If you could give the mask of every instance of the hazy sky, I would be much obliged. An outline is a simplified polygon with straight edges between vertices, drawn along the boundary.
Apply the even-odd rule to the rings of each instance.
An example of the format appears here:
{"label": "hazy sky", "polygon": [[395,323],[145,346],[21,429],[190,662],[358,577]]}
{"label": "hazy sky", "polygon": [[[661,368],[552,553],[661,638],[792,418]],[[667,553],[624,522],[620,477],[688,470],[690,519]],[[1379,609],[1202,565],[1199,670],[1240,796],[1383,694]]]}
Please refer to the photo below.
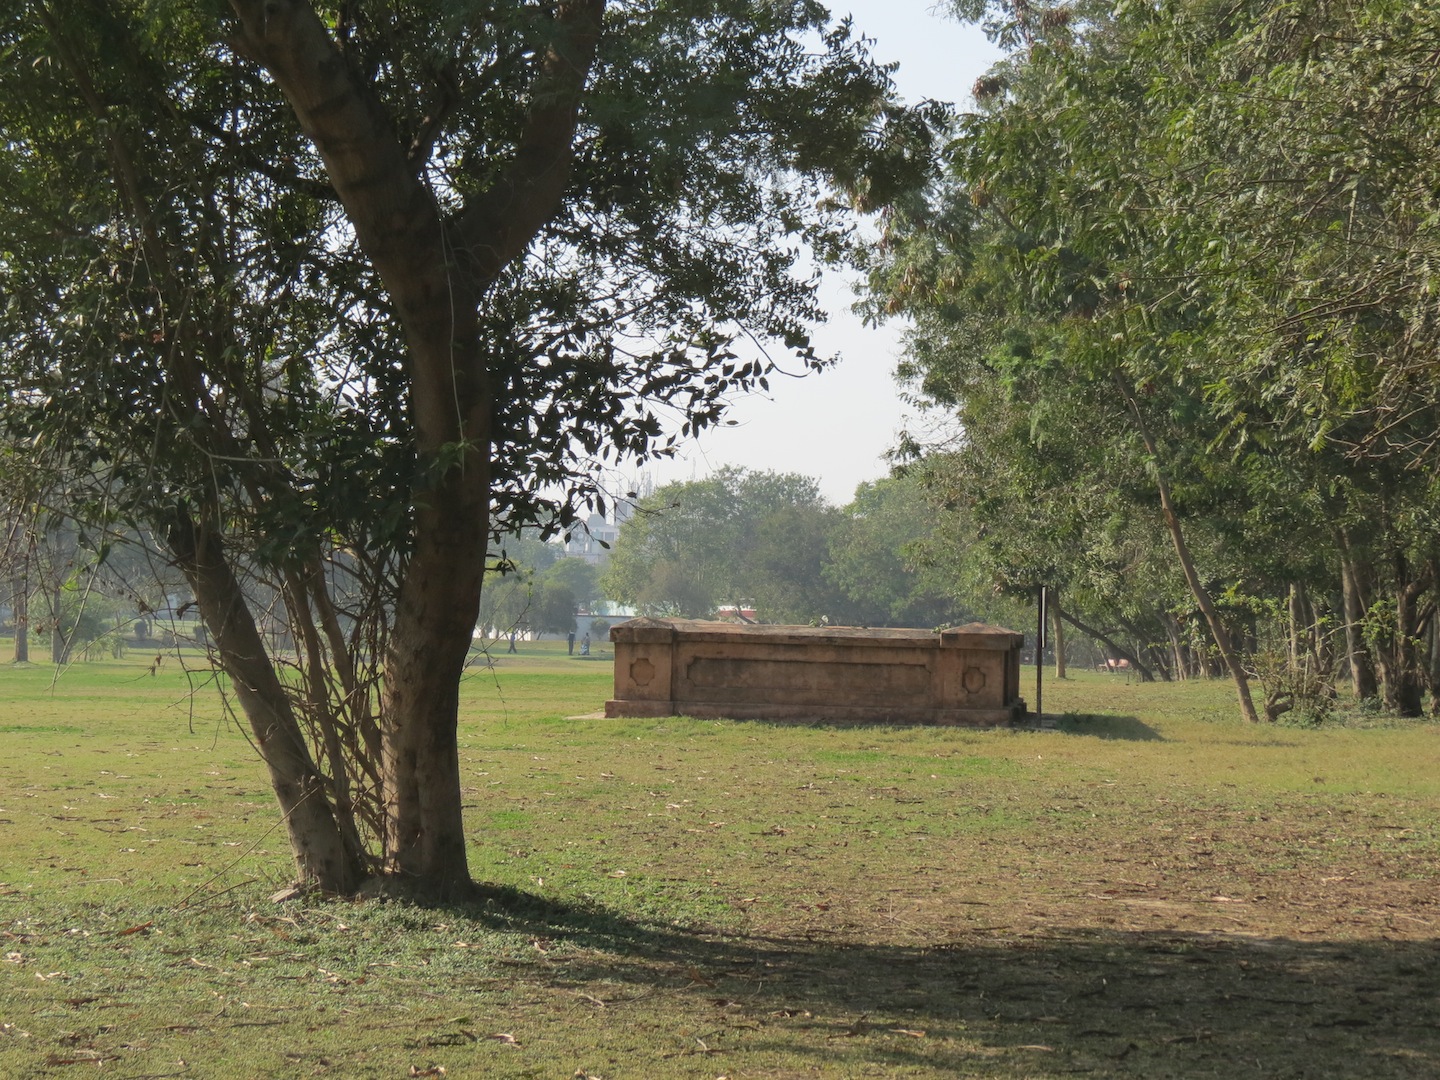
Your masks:
{"label": "hazy sky", "polygon": [[[700,478],[725,465],[799,473],[819,478],[824,495],[835,504],[848,503],[858,483],[884,476],[888,470],[882,457],[903,425],[904,408],[892,376],[899,353],[900,324],[894,321],[879,329],[867,328],[847,310],[854,297],[849,281],[841,274],[827,280],[826,303],[832,318],[814,334],[817,353],[843,356],[838,368],[802,379],[771,377],[771,395],[739,401],[729,415],[739,426],[713,431],[686,445],[679,458],[649,469],[656,483]],[[938,15],[928,0],[831,0],[837,18],[849,10],[857,30],[875,41],[874,54],[883,61],[899,61],[896,83],[906,100],[937,99],[968,105],[970,86],[999,56],[978,29]]]}

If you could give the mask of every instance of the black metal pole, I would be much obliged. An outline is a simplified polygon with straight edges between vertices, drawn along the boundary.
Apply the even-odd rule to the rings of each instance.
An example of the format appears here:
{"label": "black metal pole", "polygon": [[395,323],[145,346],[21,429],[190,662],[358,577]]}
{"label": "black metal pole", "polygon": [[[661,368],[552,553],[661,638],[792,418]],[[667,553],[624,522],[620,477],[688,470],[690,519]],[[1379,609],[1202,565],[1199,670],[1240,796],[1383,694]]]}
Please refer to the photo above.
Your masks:
{"label": "black metal pole", "polygon": [[1037,616],[1036,654],[1035,658],[1036,670],[1036,703],[1035,710],[1037,718],[1043,717],[1043,685],[1044,653],[1047,637],[1047,586],[1041,585],[1038,592]]}

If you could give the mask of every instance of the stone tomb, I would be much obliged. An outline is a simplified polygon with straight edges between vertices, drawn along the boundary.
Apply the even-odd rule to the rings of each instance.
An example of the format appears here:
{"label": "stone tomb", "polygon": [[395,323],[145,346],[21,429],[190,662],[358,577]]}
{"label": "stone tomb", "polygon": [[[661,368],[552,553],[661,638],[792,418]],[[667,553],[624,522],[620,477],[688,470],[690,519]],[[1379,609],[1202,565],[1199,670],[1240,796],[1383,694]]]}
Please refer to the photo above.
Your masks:
{"label": "stone tomb", "polygon": [[1019,656],[1023,635],[980,623],[944,630],[749,625],[693,620],[640,618],[612,628],[610,635],[615,651],[615,695],[604,710],[609,717],[654,717],[678,715],[712,718],[990,726],[1009,723],[1025,715],[1026,705],[1019,695]]}

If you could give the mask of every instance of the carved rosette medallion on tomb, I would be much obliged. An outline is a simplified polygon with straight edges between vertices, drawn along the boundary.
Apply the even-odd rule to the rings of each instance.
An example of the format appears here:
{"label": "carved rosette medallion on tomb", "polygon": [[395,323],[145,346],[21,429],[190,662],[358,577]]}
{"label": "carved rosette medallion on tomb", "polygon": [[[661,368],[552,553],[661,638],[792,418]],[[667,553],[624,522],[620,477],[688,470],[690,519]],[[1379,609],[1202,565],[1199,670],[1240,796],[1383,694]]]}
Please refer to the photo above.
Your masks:
{"label": "carved rosette medallion on tomb", "polygon": [[647,686],[653,680],[656,670],[655,666],[648,659],[641,657],[630,665],[630,677],[634,684],[641,687]]}

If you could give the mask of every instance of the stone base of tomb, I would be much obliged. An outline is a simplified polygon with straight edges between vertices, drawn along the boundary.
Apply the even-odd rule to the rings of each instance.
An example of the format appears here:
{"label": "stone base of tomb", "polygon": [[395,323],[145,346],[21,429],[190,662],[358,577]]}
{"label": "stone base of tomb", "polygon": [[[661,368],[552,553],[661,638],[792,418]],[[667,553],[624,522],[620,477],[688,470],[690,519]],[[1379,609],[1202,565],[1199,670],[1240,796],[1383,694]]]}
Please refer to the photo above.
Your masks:
{"label": "stone base of tomb", "polygon": [[979,623],[940,631],[838,627],[767,626],[673,619],[635,619],[610,630],[615,650],[615,695],[604,710],[610,717],[658,717],[672,715],[793,722],[925,724],[984,727],[1013,723],[1026,715],[1026,705],[1019,695],[1019,652],[1024,636],[1012,631]]}

